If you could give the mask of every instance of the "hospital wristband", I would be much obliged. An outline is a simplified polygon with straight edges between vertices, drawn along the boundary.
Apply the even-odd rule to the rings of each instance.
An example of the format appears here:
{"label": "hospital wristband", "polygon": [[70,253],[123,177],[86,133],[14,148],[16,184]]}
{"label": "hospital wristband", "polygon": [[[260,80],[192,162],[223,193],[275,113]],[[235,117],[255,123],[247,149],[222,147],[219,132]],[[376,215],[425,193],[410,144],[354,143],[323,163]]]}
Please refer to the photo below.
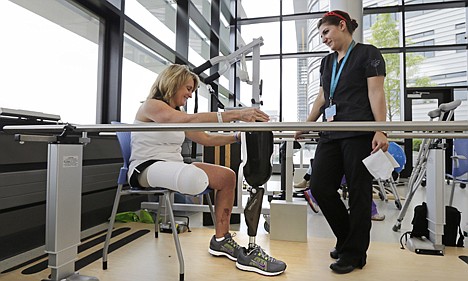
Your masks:
{"label": "hospital wristband", "polygon": [[222,115],[221,112],[217,112],[216,115],[217,113],[217,117],[218,123],[223,123]]}

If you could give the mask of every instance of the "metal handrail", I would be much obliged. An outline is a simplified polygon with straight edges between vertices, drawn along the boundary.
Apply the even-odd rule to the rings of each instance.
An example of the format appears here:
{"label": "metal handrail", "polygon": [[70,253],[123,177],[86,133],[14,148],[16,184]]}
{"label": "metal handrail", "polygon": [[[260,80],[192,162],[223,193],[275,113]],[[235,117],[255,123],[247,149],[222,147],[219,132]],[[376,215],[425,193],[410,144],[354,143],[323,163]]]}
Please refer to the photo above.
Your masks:
{"label": "metal handrail", "polygon": [[223,123],[158,123],[136,124],[106,124],[84,125],[10,125],[2,127],[5,133],[13,133],[58,134],[64,131],[66,126],[71,127],[73,133],[113,132],[122,131],[280,131],[284,132],[305,131],[313,132],[328,131],[372,131],[381,130],[394,132],[394,135],[399,135],[407,136],[411,131],[414,137],[424,137],[428,139],[429,135],[436,134],[438,138],[468,138],[468,121],[450,121],[442,122],[420,121],[399,121],[397,122],[257,122]]}

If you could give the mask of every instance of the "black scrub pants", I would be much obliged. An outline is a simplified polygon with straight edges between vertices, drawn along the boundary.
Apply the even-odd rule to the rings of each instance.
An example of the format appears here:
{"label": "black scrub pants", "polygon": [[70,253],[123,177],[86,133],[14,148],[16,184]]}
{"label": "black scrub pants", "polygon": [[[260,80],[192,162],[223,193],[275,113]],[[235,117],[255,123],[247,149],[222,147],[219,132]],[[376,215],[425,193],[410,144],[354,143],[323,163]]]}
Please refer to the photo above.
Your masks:
{"label": "black scrub pants", "polygon": [[[319,206],[337,239],[335,247],[339,254],[340,259],[357,267],[363,267],[366,262],[366,254],[370,241],[371,219],[372,189],[372,177],[362,162],[372,151],[372,141],[373,135],[368,134],[360,136],[332,141],[320,139],[314,157],[310,186],[312,194],[317,201]],[[338,193],[343,175],[345,175],[349,194],[349,212]]]}

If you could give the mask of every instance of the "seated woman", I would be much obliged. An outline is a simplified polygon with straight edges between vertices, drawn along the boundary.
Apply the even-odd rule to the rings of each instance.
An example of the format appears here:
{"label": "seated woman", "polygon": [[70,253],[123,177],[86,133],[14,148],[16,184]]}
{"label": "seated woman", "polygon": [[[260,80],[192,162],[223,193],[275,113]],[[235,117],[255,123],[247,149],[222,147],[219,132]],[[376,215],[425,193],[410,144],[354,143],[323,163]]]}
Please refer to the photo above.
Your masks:
{"label": "seated woman", "polygon": [[[229,168],[213,164],[196,162],[191,164],[184,163],[181,153],[181,147],[186,137],[197,143],[206,146],[220,146],[237,142],[239,138],[239,134],[218,134],[199,131],[155,131],[151,132],[132,132],[132,149],[129,168],[129,179],[135,178],[139,186],[144,187],[157,186],[175,190],[184,194],[196,195],[202,193],[208,186],[216,191],[215,212],[216,221],[215,234],[210,240],[209,253],[215,256],[225,256],[236,262],[239,253],[243,250],[233,239],[229,232],[230,226],[230,219],[235,197],[236,173]],[[174,64],[168,67],[160,73],[152,87],[149,95],[137,111],[135,119],[136,124],[153,122],[158,123],[191,123],[214,122],[229,122],[238,120],[247,122],[256,121],[269,121],[269,116],[257,108],[250,108],[228,111],[220,113],[212,112],[188,114],[183,111],[183,107],[194,91],[198,88],[199,80],[197,76],[189,70],[187,66]],[[262,258],[265,264],[279,262],[265,254]],[[269,271],[269,267],[263,271]]]}

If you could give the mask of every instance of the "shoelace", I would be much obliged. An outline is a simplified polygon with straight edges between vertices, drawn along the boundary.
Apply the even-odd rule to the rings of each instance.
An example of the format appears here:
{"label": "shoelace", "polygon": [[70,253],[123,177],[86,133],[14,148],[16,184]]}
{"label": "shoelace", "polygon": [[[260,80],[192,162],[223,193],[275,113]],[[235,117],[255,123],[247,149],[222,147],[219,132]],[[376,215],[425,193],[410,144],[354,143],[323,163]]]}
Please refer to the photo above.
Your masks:
{"label": "shoelace", "polygon": [[276,259],[268,255],[259,245],[255,245],[254,250],[253,248],[252,252],[256,250],[258,250],[260,256],[267,261],[274,262],[276,262]]}
{"label": "shoelace", "polygon": [[239,249],[241,248],[235,240],[233,240],[233,237],[237,236],[236,235],[236,233],[234,233],[230,235],[232,236],[227,239],[228,244],[232,245],[234,248]]}

